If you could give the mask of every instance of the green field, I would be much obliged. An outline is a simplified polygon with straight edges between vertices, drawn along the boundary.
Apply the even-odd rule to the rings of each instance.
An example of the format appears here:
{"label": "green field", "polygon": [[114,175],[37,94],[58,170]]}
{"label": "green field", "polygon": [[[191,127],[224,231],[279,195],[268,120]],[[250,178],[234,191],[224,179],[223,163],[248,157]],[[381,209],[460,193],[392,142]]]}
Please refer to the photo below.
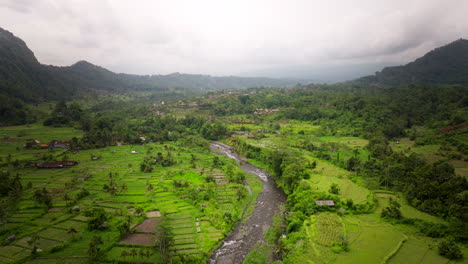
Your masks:
{"label": "green field", "polygon": [[419,210],[415,208],[408,204],[407,200],[404,198],[402,194],[393,194],[388,192],[382,193],[384,192],[375,191],[376,198],[378,199],[378,205],[377,212],[380,213],[383,208],[387,206],[389,202],[388,202],[390,198],[396,199],[401,206],[400,210],[404,218],[412,218],[424,220],[430,222],[437,223],[446,224],[447,222],[440,218],[435,216],[430,215]]}
{"label": "green field", "polygon": [[[226,173],[227,167],[233,167],[235,171],[239,170],[233,161],[223,157],[219,157],[225,165],[217,168],[213,166],[214,155],[207,149],[188,149],[176,144],[163,144],[127,145],[88,150],[82,150],[74,154],[67,151],[68,160],[78,161],[79,165],[64,169],[39,169],[21,166],[17,168],[3,168],[19,173],[23,186],[31,185],[31,189],[25,190],[17,205],[17,210],[9,216],[7,222],[3,227],[2,239],[11,234],[16,234],[16,241],[0,247],[0,263],[19,262],[31,255],[32,245],[30,241],[37,237],[34,245],[42,251],[26,263],[63,263],[67,256],[74,256],[70,263],[88,263],[89,259],[87,251],[92,235],[100,235],[104,241],[102,248],[105,260],[114,261],[134,261],[157,262],[159,257],[150,244],[146,246],[152,254],[140,249],[140,245],[120,244],[120,235],[115,225],[127,213],[133,214],[131,226],[135,227],[146,218],[133,213],[137,207],[143,208],[143,212],[157,210],[167,217],[174,235],[174,243],[171,249],[172,254],[180,254],[195,257],[201,255],[208,256],[232,227],[232,223],[227,223],[223,218],[224,213],[230,213],[234,222],[242,218],[243,208],[248,207],[247,213],[252,211],[256,196],[261,192],[261,183],[255,176],[247,175],[247,182],[251,187],[252,193],[239,200],[235,198],[237,189],[246,187],[228,181]],[[49,128],[34,125],[26,126],[1,128],[2,133],[12,135],[7,144],[2,145],[2,154],[14,151],[12,158],[31,159],[32,153],[41,152],[52,154],[59,161],[66,150],[55,151],[23,149],[22,145],[27,137],[46,142],[53,139],[63,140],[80,135],[79,131],[69,128]],[[84,215],[85,211],[92,208],[100,208],[107,212],[109,229],[102,231],[88,231],[88,222],[92,219]],[[156,166],[152,172],[144,173],[139,170],[143,158],[159,153],[172,156],[177,166]],[[52,208],[46,209],[32,200],[33,191],[46,188],[52,197]],[[103,186],[110,183],[110,172],[119,191],[114,195],[104,190]],[[87,189],[90,194],[80,199],[76,198],[82,189]],[[204,179],[210,175],[216,182],[209,183]],[[78,206],[80,212],[68,212],[74,206]],[[174,186],[175,181],[183,183],[181,187]],[[137,246],[137,255],[132,251]],[[93,161],[91,157],[100,157]],[[20,132],[25,135],[17,137]],[[139,154],[131,154],[135,150]],[[65,200],[65,193],[69,200]],[[151,184],[152,190],[148,189]]]}
{"label": "green field", "polygon": [[[214,161],[215,155],[206,147],[188,147],[181,141],[116,146],[71,152],[64,149],[25,149],[22,145],[35,138],[45,144],[53,140],[65,140],[82,137],[82,132],[72,128],[52,128],[34,125],[0,128],[2,144],[0,148],[2,161],[16,161],[10,165],[5,162],[3,169],[20,175],[24,189],[13,213],[7,217],[0,237],[3,241],[10,234],[16,234],[15,241],[0,246],[0,263],[88,263],[92,261],[88,253],[89,244],[95,234],[104,239],[101,248],[103,262],[127,262],[158,263],[162,258],[154,248],[155,230],[161,223],[161,215],[167,220],[174,236],[170,250],[172,257],[180,256],[188,263],[203,263],[237,222],[253,211],[256,197],[262,191],[262,183],[254,176],[243,173],[234,161],[221,156],[217,165]],[[305,190],[314,195],[323,195],[335,200],[335,207],[313,209],[311,214],[307,203],[303,212],[290,211],[280,233],[279,246],[284,246],[284,264],[303,263],[426,263],[431,264],[452,263],[437,253],[438,240],[422,236],[414,225],[399,224],[380,217],[381,210],[389,204],[389,198],[395,198],[401,205],[401,212],[404,218],[413,218],[440,224],[449,224],[445,220],[420,211],[410,206],[402,194],[388,191],[370,190],[379,188],[364,170],[351,170],[346,163],[352,158],[357,158],[362,164],[372,158],[366,147],[370,142],[366,139],[348,136],[344,133],[326,135],[318,123],[280,119],[272,116],[237,115],[218,117],[227,123],[228,132],[246,130],[256,135],[233,135],[226,143],[240,142],[258,148],[252,148],[259,160],[247,159],[252,163],[273,173],[269,153],[281,153],[283,162],[288,162],[289,157],[300,165],[306,175],[299,178],[293,188],[285,191],[291,194]],[[418,145],[404,137],[398,142],[389,142],[394,151],[420,154],[432,162],[443,157],[440,144]],[[46,159],[58,161],[64,159],[80,162],[75,166],[64,169],[37,169],[33,165]],[[107,216],[106,225],[100,230],[90,230],[88,226],[93,220],[91,209],[101,209]],[[53,199],[49,209],[34,201],[34,192],[46,188]],[[209,115],[209,110],[174,108],[167,110],[179,118],[189,115]],[[463,175],[468,162],[460,160],[451,160],[458,174]],[[171,161],[169,165],[152,165],[149,171],[143,172],[145,164],[158,161],[162,156]],[[120,234],[118,225],[130,216],[130,234]],[[251,192],[242,184],[231,180],[238,172],[244,175]],[[336,183],[340,192],[332,195],[329,188]],[[259,245],[252,255],[269,251]],[[277,176],[279,187],[285,187],[287,183]],[[282,163],[280,169],[287,170],[291,164]],[[35,248],[41,249],[33,257],[31,251]],[[88,195],[80,196],[84,190],[90,191]],[[80,210],[70,211],[76,205]],[[351,198],[353,205],[346,203]]]}
{"label": "green field", "polygon": [[393,256],[386,262],[389,264],[399,264],[410,263],[421,264],[425,263],[438,264],[448,263],[447,259],[438,255],[436,250],[428,248],[428,244],[423,241],[411,238],[406,241],[403,244],[399,249],[394,256]]}
{"label": "green field", "polygon": [[381,221],[378,216],[368,215],[364,215],[360,216],[355,216],[345,217],[344,220],[346,230],[350,245],[350,251],[337,255],[336,263],[381,263],[390,254],[395,250],[397,250],[402,242],[407,239],[406,235],[391,225]]}
{"label": "green field", "polygon": [[286,122],[280,122],[281,127],[280,131],[281,133],[292,134],[298,134],[311,135],[315,133],[320,127],[320,126],[310,124],[309,122],[305,122],[296,120],[289,120]]}
{"label": "green field", "polygon": [[[448,148],[451,150],[442,150],[443,146],[439,144],[423,145],[415,145],[415,142],[407,138],[403,138],[398,141],[398,145],[396,142],[391,142],[390,145],[394,151],[406,153],[408,154],[412,152],[417,154],[425,158],[429,162],[433,163],[437,161],[442,160],[446,158],[450,158],[450,163],[455,169],[456,174],[463,177],[468,177],[468,162],[463,156],[464,154],[454,148]],[[462,134],[454,137],[461,142],[466,142],[466,136]],[[449,157],[454,154],[461,156],[455,159]]]}
{"label": "green field", "polygon": [[344,200],[348,199],[352,199],[354,203],[361,204],[366,203],[370,194],[369,190],[365,188],[360,186],[349,179],[336,177],[332,176],[326,176],[323,174],[312,174],[311,179],[307,181],[311,184],[312,188],[324,192],[328,192],[331,185],[335,183],[339,185],[340,191],[339,195]]}
{"label": "green field", "polygon": [[[53,128],[55,127],[46,127],[39,124],[31,124],[28,125],[4,127],[0,127],[0,157],[2,160],[6,160],[8,155],[11,155],[11,161],[18,160],[31,160],[29,159],[37,160],[44,154],[51,152],[47,149],[27,149],[22,146],[31,140],[39,140],[41,144],[49,144],[50,141],[55,140],[71,140],[73,137],[82,138],[82,131],[73,128],[67,127]],[[58,153],[63,151],[62,149],[58,149],[54,152]]]}
{"label": "green field", "polygon": [[[440,256],[436,250],[437,240],[424,237],[415,231],[413,227],[402,225],[393,225],[380,217],[380,212],[387,204],[390,197],[396,197],[401,205],[402,217],[419,219],[435,223],[447,224],[445,220],[420,211],[409,205],[402,195],[397,195],[387,191],[371,191],[366,188],[366,180],[354,172],[347,171],[339,166],[336,160],[323,160],[314,155],[314,152],[301,149],[296,143],[305,138],[301,135],[296,135],[290,131],[289,135],[281,136],[273,134],[268,134],[260,140],[248,139],[244,136],[236,136],[251,145],[265,149],[289,149],[309,162],[316,161],[316,167],[308,170],[311,178],[306,180],[313,190],[327,193],[333,183],[337,184],[340,190],[339,196],[342,200],[351,199],[357,204],[374,204],[374,196],[377,202],[377,209],[366,214],[345,213],[342,217],[335,213],[319,213],[308,218],[304,221],[300,230],[285,239],[289,252],[283,262],[287,264],[291,263],[310,263],[314,264],[325,263],[424,263],[432,264],[449,263],[448,259]],[[363,160],[367,159],[368,151],[363,148],[369,141],[353,137],[316,137],[312,134],[308,139],[315,145],[325,144],[325,146],[338,149],[334,151],[329,151],[330,156],[339,154],[340,158],[346,159],[356,155],[355,149],[359,150],[358,157]],[[262,161],[250,160],[254,164],[264,168],[269,168]],[[343,240],[348,242],[348,251],[343,249]]]}
{"label": "green field", "polygon": [[[316,264],[325,263],[335,263],[339,264],[354,263],[426,263],[432,264],[448,263],[447,259],[439,256],[434,248],[435,241],[415,235],[411,235],[410,231],[396,227],[382,220],[376,215],[349,215],[341,217],[333,213],[320,213],[305,221],[303,226],[304,230],[302,239],[296,241],[294,251],[285,259],[285,263],[312,263]],[[348,252],[342,248],[342,244],[345,239],[348,243]]]}

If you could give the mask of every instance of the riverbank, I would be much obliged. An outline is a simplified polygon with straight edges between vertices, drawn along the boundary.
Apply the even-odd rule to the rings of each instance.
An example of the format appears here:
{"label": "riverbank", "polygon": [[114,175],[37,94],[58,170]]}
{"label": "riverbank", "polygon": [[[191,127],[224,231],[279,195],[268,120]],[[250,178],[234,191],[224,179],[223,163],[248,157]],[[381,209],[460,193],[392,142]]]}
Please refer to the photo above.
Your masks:
{"label": "riverbank", "polygon": [[262,193],[258,196],[254,210],[247,220],[239,223],[236,227],[225,239],[224,243],[218,248],[210,259],[208,263],[213,264],[235,264],[242,263],[246,256],[254,247],[256,243],[263,242],[265,233],[272,224],[274,215],[278,213],[281,205],[284,204],[286,197],[283,191],[276,186],[270,175],[263,170],[247,162],[243,161],[242,156],[234,152],[230,146],[217,142],[212,142],[210,145],[212,151],[218,154],[224,155],[237,161],[242,169],[246,172],[257,176],[262,180],[263,184]]}

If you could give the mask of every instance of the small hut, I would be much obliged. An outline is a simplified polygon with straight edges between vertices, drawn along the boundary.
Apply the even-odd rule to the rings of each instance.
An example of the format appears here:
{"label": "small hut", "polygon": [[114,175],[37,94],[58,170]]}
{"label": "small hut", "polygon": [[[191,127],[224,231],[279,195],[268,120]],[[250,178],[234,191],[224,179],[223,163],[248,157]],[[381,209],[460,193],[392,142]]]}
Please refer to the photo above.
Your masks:
{"label": "small hut", "polygon": [[40,144],[40,141],[36,140],[33,140],[28,142],[23,146],[26,148],[32,148]]}
{"label": "small hut", "polygon": [[55,141],[50,142],[48,146],[50,147],[48,148],[68,148],[70,145],[69,141],[57,141],[53,140]]}
{"label": "small hut", "polygon": [[315,200],[315,204],[321,206],[327,206],[331,207],[335,206],[334,201],[332,200],[317,200],[316,202]]}

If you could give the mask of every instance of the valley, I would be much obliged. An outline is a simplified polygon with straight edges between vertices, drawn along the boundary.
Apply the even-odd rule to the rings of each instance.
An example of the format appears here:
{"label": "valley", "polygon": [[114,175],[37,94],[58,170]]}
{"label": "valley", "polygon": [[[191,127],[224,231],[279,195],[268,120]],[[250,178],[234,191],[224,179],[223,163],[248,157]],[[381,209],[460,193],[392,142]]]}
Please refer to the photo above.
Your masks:
{"label": "valley", "polygon": [[433,50],[406,65],[386,68],[370,76],[335,84],[301,83],[297,80],[230,76],[220,77],[196,74],[138,75],[116,73],[84,61],[61,67],[41,64],[23,40],[0,28],[0,264],[100,263],[147,264],[153,263],[266,264],[274,263],[295,264],[363,263],[448,264],[466,263],[468,253],[468,220],[466,210],[468,180],[468,89],[467,72],[468,40],[460,39]]}

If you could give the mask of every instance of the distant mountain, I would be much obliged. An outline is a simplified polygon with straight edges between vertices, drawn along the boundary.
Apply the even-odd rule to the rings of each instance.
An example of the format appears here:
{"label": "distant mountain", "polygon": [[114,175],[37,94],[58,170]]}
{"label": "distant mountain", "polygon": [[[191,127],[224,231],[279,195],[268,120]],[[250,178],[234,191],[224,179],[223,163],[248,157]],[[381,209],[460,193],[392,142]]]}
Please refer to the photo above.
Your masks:
{"label": "distant mountain", "polygon": [[128,83],[131,84],[132,88],[162,88],[166,89],[171,88],[187,88],[201,91],[205,90],[236,89],[254,87],[285,87],[295,85],[298,81],[295,79],[279,79],[259,77],[249,77],[227,76],[216,77],[208,75],[194,74],[173,73],[166,75],[154,75],[144,76],[124,74],[119,74],[119,79]]}
{"label": "distant mountain", "polygon": [[407,64],[403,66],[389,67],[384,68],[381,72],[377,72],[375,75],[359,78],[355,82],[363,84],[379,84],[388,85],[415,84],[468,84],[468,40],[460,39],[447,45],[434,49],[422,57],[417,59],[413,62]]}
{"label": "distant mountain", "polygon": [[19,98],[26,101],[33,101],[45,99],[66,99],[83,92],[92,91],[121,91],[139,89],[148,90],[187,89],[196,92],[214,90],[247,88],[252,87],[285,87],[294,85],[298,82],[293,79],[280,79],[253,77],[238,77],[234,76],[216,77],[205,75],[199,75],[175,73],[167,75],[157,75],[145,76],[125,74],[118,74],[85,61],[80,61],[68,67],[59,67],[40,64],[32,52],[23,41],[8,31],[0,28],[0,95]]}
{"label": "distant mountain", "polygon": [[389,64],[377,63],[367,63],[347,64],[325,63],[318,64],[288,65],[244,72],[239,75],[244,76],[252,76],[279,77],[283,78],[287,77],[296,79],[299,83],[332,83],[343,82],[351,80],[374,73],[379,70],[388,65]]}

